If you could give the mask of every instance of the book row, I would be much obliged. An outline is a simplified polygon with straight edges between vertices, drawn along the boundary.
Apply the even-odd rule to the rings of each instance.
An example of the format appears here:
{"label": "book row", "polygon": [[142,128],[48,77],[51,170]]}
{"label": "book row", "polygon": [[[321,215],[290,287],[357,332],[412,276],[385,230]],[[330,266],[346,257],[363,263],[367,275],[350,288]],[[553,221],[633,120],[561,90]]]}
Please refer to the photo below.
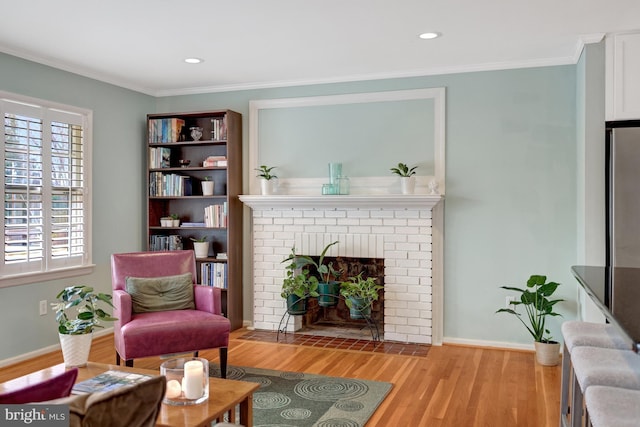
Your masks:
{"label": "book row", "polygon": [[226,228],[228,224],[227,213],[227,201],[222,204],[216,205],[212,205],[205,207],[204,218],[204,222],[206,227],[222,228]]}
{"label": "book row", "polygon": [[227,132],[226,115],[222,117],[211,118],[211,123],[212,128],[211,133],[211,139],[215,141],[221,140],[225,140],[227,137]]}
{"label": "book row", "polygon": [[181,135],[185,122],[183,119],[175,118],[167,118],[165,119],[152,119],[148,121],[149,143],[169,143],[181,141]]}
{"label": "book row", "polygon": [[151,147],[149,151],[150,158],[149,161],[149,167],[153,169],[156,168],[170,168],[170,161],[171,149],[164,147]]}
{"label": "book row", "polygon": [[151,197],[174,196],[191,196],[192,194],[191,177],[177,174],[167,174],[160,172],[150,172],[149,183],[149,194]]}
{"label": "book row", "polygon": [[227,289],[228,287],[227,275],[228,267],[227,263],[219,263],[203,262],[200,266],[201,280],[201,284],[218,288]]}
{"label": "book row", "polygon": [[178,235],[150,235],[150,251],[182,250],[183,248],[182,236]]}

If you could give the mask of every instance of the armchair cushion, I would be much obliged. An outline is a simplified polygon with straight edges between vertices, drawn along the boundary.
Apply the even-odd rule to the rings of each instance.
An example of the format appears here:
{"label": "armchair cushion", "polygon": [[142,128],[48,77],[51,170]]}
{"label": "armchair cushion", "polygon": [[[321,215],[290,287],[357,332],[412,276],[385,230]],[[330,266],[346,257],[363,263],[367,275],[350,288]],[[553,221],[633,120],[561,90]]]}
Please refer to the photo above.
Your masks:
{"label": "armchair cushion", "polygon": [[131,295],[132,305],[132,311],[135,313],[189,309],[191,310],[195,309],[193,289],[193,281],[192,274],[190,272],[178,275],[148,278],[140,277],[126,277],[126,291]]}

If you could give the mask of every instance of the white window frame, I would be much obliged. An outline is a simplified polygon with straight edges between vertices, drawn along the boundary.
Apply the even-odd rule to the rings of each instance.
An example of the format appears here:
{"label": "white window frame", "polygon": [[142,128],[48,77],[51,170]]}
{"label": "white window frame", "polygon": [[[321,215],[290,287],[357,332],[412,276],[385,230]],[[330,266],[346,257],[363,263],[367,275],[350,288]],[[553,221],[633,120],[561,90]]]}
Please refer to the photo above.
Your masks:
{"label": "white window frame", "polygon": [[[0,288],[65,278],[89,274],[93,272],[92,249],[92,185],[91,180],[92,164],[92,122],[93,114],[91,110],[0,91],[0,115],[2,119],[2,129],[0,133],[2,165],[2,172],[0,176],[0,186],[2,190],[2,220],[0,224],[0,235],[2,235],[2,244],[0,248]],[[49,130],[52,120],[82,125],[83,167],[83,215],[84,227],[82,256],[73,256],[53,260],[50,243],[45,244],[43,248],[44,253],[42,262],[34,263],[25,262],[20,269],[20,264],[5,264],[5,144],[5,113],[22,115],[43,119],[43,143],[47,141],[45,128]],[[49,226],[52,209],[52,199],[50,191],[44,191],[43,208],[45,241],[51,241],[46,235],[50,230]],[[45,176],[42,188],[51,188],[50,172],[52,161],[51,150],[43,150],[45,156],[43,160],[43,172]]]}

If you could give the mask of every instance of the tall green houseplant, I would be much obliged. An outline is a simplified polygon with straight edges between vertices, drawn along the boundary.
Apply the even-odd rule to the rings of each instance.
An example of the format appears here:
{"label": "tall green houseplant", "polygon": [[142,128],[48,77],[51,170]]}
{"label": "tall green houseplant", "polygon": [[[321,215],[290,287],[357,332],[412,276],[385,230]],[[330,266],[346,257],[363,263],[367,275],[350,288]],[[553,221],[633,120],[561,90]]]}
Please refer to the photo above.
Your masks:
{"label": "tall green houseplant", "polygon": [[510,308],[503,308],[496,311],[496,313],[507,313],[515,315],[533,337],[535,342],[546,343],[550,343],[554,342],[549,331],[546,327],[546,320],[548,316],[560,316],[559,313],[554,312],[554,306],[564,299],[550,299],[560,284],[555,282],[547,282],[547,277],[543,275],[531,275],[526,284],[526,288],[521,288],[510,286],[501,286],[502,289],[518,292],[520,295],[520,299],[512,302],[514,306],[523,306],[526,314],[525,321],[521,314]]}

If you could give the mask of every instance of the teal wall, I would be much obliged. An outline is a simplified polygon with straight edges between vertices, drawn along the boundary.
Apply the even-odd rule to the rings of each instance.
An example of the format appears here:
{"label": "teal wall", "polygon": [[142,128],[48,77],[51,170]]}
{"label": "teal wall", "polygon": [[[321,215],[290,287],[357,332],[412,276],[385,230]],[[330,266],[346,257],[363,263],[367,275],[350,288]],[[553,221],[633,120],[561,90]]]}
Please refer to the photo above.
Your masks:
{"label": "teal wall", "polygon": [[[229,108],[243,114],[245,189],[253,171],[248,171],[248,113],[250,100],[440,87],[447,89],[446,151],[447,189],[445,205],[444,260],[445,337],[455,340],[479,340],[510,343],[531,343],[522,326],[504,315],[494,315],[495,310],[503,306],[506,294],[498,286],[524,283],[530,274],[547,274],[551,279],[561,282],[560,296],[569,300],[558,309],[568,318],[575,317],[575,283],[568,268],[576,262],[577,121],[576,66],[562,66],[399,79],[394,79],[154,98],[5,55],[0,55],[0,89],[88,108],[94,110],[94,258],[97,268],[93,275],[63,282],[90,283],[102,289],[109,289],[109,255],[114,252],[138,250],[144,240],[144,164],[143,141],[145,113],[153,112],[188,111]],[[57,343],[53,316],[37,316],[38,300],[52,298],[64,283],[57,282],[0,289],[0,320],[5,326],[0,333],[0,360]],[[251,320],[250,283],[245,280],[245,319]],[[376,149],[363,154],[366,160],[380,162]],[[7,325],[19,323],[22,334],[15,334]],[[561,318],[550,326],[557,338]],[[244,258],[249,259],[248,243]]]}
{"label": "teal wall", "polygon": [[0,90],[93,110],[93,196],[93,260],[96,266],[93,274],[62,280],[18,286],[0,289],[0,356],[1,360],[49,346],[58,343],[56,320],[50,309],[46,316],[39,316],[38,305],[40,300],[53,301],[58,292],[65,286],[76,284],[87,284],[105,292],[110,292],[111,287],[109,258],[111,253],[140,249],[143,235],[143,182],[145,176],[144,147],[140,142],[144,133],[147,113],[154,110],[155,101],[152,97],[0,53]]}

